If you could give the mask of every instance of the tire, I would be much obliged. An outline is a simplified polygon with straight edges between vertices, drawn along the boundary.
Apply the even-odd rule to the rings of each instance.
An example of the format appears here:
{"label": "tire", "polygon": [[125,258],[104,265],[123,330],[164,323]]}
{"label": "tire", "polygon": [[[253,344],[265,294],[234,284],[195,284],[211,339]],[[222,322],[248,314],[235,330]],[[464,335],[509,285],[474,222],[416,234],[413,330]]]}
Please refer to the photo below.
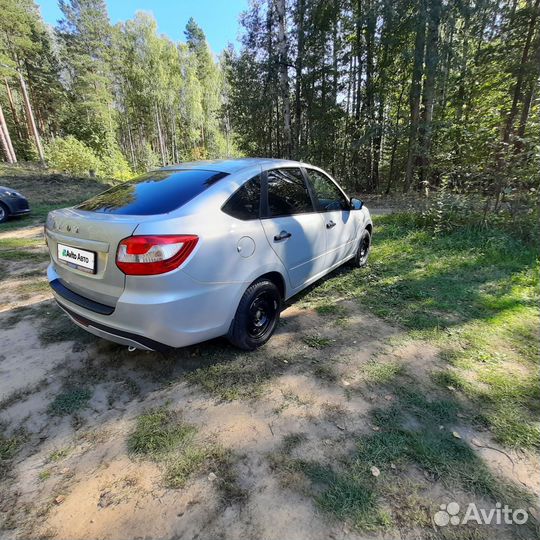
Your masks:
{"label": "tire", "polygon": [[371,236],[370,232],[366,229],[362,234],[359,241],[357,251],[354,257],[351,262],[354,267],[359,268],[366,266],[367,264],[371,248]]}
{"label": "tire", "polygon": [[3,223],[9,219],[9,211],[8,207],[4,204],[0,202],[0,223]]}
{"label": "tire", "polygon": [[245,292],[240,301],[232,324],[227,336],[228,340],[235,346],[241,349],[251,351],[263,346],[270,338],[278,325],[281,307],[281,297],[278,287],[271,281],[267,279],[259,279],[251,284]]}

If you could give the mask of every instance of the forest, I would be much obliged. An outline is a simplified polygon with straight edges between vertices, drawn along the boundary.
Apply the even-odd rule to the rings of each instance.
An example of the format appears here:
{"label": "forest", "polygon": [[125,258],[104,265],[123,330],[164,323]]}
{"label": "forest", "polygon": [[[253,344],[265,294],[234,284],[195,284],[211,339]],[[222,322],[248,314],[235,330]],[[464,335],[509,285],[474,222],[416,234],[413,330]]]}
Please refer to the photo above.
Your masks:
{"label": "forest", "polygon": [[59,0],[62,17],[54,28],[44,22],[33,0],[0,0],[0,96],[3,156],[4,161],[42,161],[56,170],[124,179],[149,168],[182,161],[235,156],[271,156],[302,160],[326,168],[351,191],[383,193],[442,190],[489,194],[496,210],[506,193],[534,191],[538,186],[540,131],[540,0],[253,0],[239,18],[241,46],[211,51],[202,28],[191,17],[185,26],[184,41],[176,43],[160,33],[151,14],[138,11],[132,20],[110,25],[105,0]]}
{"label": "forest", "polygon": [[[60,18],[53,26],[43,20],[36,0],[0,0],[0,187],[0,200],[27,198],[32,212],[0,224],[0,539],[220,538],[295,539],[513,540],[540,539],[540,387],[538,381],[540,310],[540,0],[251,0],[225,35],[239,38],[222,50],[211,50],[214,33],[190,16],[185,0],[158,3],[183,10],[174,39],[162,34],[152,13],[140,11],[120,23],[108,15],[134,4],[125,0],[59,0]],[[267,222],[219,218],[218,204],[228,205],[240,175],[199,201],[213,200],[204,216],[197,201],[167,215],[152,206],[145,216],[86,212],[104,190],[136,192],[128,179],[170,163],[228,157],[285,157],[322,167],[365,206],[354,214],[349,206],[327,213],[283,216],[270,220],[280,233],[243,254],[243,235],[265,240]],[[200,292],[243,287],[243,298],[271,279],[287,288],[286,300],[265,301],[280,318],[270,343],[254,351],[239,351],[222,338],[162,352],[126,347],[153,332],[192,334],[181,325],[187,311],[195,323],[210,329],[224,303]],[[162,275],[123,277],[118,239],[156,239],[172,236],[179,252],[161,263],[185,264]],[[94,276],[61,266],[59,246],[95,255]],[[335,265],[339,245],[358,247],[369,260],[365,266]],[[186,236],[197,235],[207,247],[179,263]],[[291,271],[310,267],[309,288],[292,288]],[[238,307],[230,328],[247,305],[259,324],[258,302],[229,297]],[[357,222],[358,244],[343,235],[341,225],[368,216],[373,220]],[[292,236],[280,224],[298,232],[280,253],[274,244]],[[161,321],[153,313],[172,313],[173,302],[181,316]],[[205,269],[221,264],[219,283]],[[373,243],[367,252],[367,225],[373,225]],[[234,256],[252,277],[241,278]],[[256,211],[260,192],[245,205]],[[232,11],[236,1],[214,0]],[[322,278],[318,263],[334,269]],[[197,1],[202,13],[213,0]],[[198,227],[200,216],[214,228]],[[263,175],[263,203],[269,185]],[[152,183],[166,173],[151,172]],[[126,332],[132,324],[141,337]],[[122,311],[131,319],[124,329]]]}

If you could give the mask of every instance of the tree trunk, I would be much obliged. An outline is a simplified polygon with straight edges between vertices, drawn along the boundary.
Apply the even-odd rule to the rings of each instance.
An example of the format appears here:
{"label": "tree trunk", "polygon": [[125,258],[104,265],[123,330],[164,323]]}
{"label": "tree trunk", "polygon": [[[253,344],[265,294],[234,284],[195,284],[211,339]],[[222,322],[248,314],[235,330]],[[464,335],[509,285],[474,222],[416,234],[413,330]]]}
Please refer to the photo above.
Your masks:
{"label": "tree trunk", "polygon": [[501,202],[501,197],[504,185],[504,177],[503,170],[505,166],[505,156],[507,152],[519,106],[519,102],[523,99],[522,95],[526,69],[529,57],[529,53],[532,41],[535,31],[535,26],[539,11],[540,0],[536,0],[534,4],[531,8],[532,14],[529,22],[517,75],[516,82],[514,86],[513,93],[512,104],[505,123],[502,136],[502,142],[497,157],[497,180],[495,188],[495,200],[494,211],[497,212]]}
{"label": "tree trunk", "polygon": [[10,156],[10,163],[16,163],[17,161],[16,155],[14,150],[8,128],[3,112],[1,105],[0,106],[0,127],[3,131],[4,139],[8,149]]}
{"label": "tree trunk", "polygon": [[129,114],[125,113],[126,118],[126,122],[128,135],[128,139],[131,159],[131,165],[133,169],[136,169],[136,162],[133,142],[131,129],[129,117]]}
{"label": "tree trunk", "polygon": [[523,105],[521,113],[517,136],[514,147],[516,153],[520,153],[524,147],[524,142],[523,140],[525,136],[526,128],[531,107],[534,98],[536,86],[536,81],[532,81],[526,93],[523,101]]}
{"label": "tree trunk", "polygon": [[426,9],[425,0],[419,0],[418,7],[418,21],[415,42],[414,61],[409,99],[410,111],[410,125],[409,130],[408,153],[404,186],[404,190],[408,191],[411,187],[414,170],[414,164],[420,115],[420,103],[426,35]]}
{"label": "tree trunk", "polygon": [[356,94],[355,117],[358,122],[360,118],[360,112],[362,100],[362,86],[361,84],[363,67],[362,62],[362,26],[363,28],[362,19],[362,0],[357,0],[356,27],[356,57],[357,61],[356,80]]}
{"label": "tree trunk", "polygon": [[165,166],[166,164],[165,152],[163,140],[162,133],[157,104],[155,106],[155,112],[156,128],[157,130],[159,147],[161,155],[162,161],[162,166]]}
{"label": "tree trunk", "polygon": [[418,147],[419,151],[420,175],[420,184],[423,185],[429,181],[430,151],[431,147],[433,112],[436,82],[439,58],[438,50],[439,44],[438,38],[441,14],[441,0],[431,0],[429,10],[426,41],[425,66],[425,78],[423,88],[421,120],[419,130],[419,140]]}
{"label": "tree trunk", "polygon": [[364,168],[370,190],[376,189],[373,169],[374,153],[374,133],[376,129],[375,122],[374,93],[374,47],[376,18],[372,1],[368,0],[366,3],[366,18],[365,33],[366,55],[366,73],[365,110],[365,116],[367,123],[367,144],[365,150],[365,164]]}
{"label": "tree trunk", "polygon": [[387,194],[389,194],[394,181],[395,172],[395,160],[396,156],[399,137],[398,136],[399,122],[401,114],[401,110],[405,88],[405,80],[403,80],[401,84],[401,89],[398,102],[396,114],[396,118],[394,124],[394,135],[392,145],[391,155],[388,178],[387,186],[385,192]]}
{"label": "tree trunk", "polygon": [[278,31],[277,44],[279,67],[279,76],[280,88],[283,110],[282,112],[283,116],[284,143],[283,156],[290,159],[292,153],[291,120],[288,69],[288,49],[286,32],[285,9],[285,0],[274,0],[275,11],[276,9]]}
{"label": "tree trunk", "polygon": [[8,129],[6,124],[1,105],[0,106],[0,139],[3,150],[6,157],[7,162],[11,164],[16,163],[16,157],[11,142]]}
{"label": "tree trunk", "polygon": [[360,180],[364,172],[360,164],[361,154],[360,144],[361,138],[362,85],[362,79],[363,65],[362,61],[363,45],[363,17],[362,0],[357,0],[355,18],[355,53],[356,67],[354,81],[354,122],[352,132],[351,173],[354,179],[354,190],[356,193],[360,191]]}
{"label": "tree trunk", "polygon": [[[516,82],[514,86],[512,105],[507,117],[503,133],[503,147],[507,145],[510,139],[516,115],[517,115],[519,102],[522,100],[522,95],[525,73],[532,41],[534,34],[536,21],[538,17],[539,8],[540,4],[540,0],[536,0],[533,6],[531,7],[532,13],[529,23],[517,76]],[[505,151],[504,147],[503,152]]]}
{"label": "tree trunk", "polygon": [[21,130],[18,116],[13,96],[7,77],[5,77],[4,81],[5,83],[8,99],[13,118],[13,122],[15,126],[16,132],[18,139],[22,141],[23,137]]}
{"label": "tree trunk", "polygon": [[447,92],[453,55],[453,46],[455,30],[455,13],[452,11],[451,17],[447,24],[450,28],[448,42],[446,45],[446,50],[444,54],[444,71],[443,80],[441,86],[441,101],[440,114],[441,118],[444,118],[447,104]]}
{"label": "tree trunk", "polygon": [[[528,87],[525,92],[520,118],[515,145],[515,152],[518,153],[522,151],[524,146],[523,141],[530,112],[534,97],[538,88],[538,80],[540,69],[540,33],[537,33],[535,48],[530,69]],[[537,2],[536,12],[536,16],[538,16],[538,4]]]}
{"label": "tree trunk", "polygon": [[298,160],[302,155],[301,149],[302,109],[301,103],[302,95],[302,76],[304,49],[304,29],[305,7],[305,0],[298,0],[297,11],[297,54],[295,70],[296,70],[295,85],[295,153]]}
{"label": "tree trunk", "polygon": [[27,116],[27,118],[31,132],[34,138],[39,157],[42,164],[45,164],[45,160],[44,153],[39,134],[36,125],[25,82],[21,74],[19,72],[19,79]]}

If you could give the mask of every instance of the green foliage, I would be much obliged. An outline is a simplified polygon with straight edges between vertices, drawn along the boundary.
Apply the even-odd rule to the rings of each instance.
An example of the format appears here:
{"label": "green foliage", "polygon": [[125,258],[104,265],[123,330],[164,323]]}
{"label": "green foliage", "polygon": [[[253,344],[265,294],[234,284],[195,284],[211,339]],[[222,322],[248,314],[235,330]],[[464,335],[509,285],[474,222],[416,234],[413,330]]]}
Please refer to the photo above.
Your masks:
{"label": "green foliage", "polygon": [[23,436],[19,436],[5,437],[4,435],[0,435],[0,461],[8,460],[14,457],[20,446],[23,440]]}
{"label": "green foliage", "polygon": [[114,143],[110,148],[106,148],[103,152],[99,161],[97,172],[98,176],[124,181],[130,179],[133,175],[128,162],[119,149]]}
{"label": "green foliage", "polygon": [[72,452],[73,448],[69,446],[60,448],[53,451],[48,455],[47,459],[47,463],[56,463],[64,459]]}
{"label": "green foliage", "polygon": [[[381,381],[381,389],[391,392],[397,399],[390,407],[373,409],[370,413],[372,425],[377,426],[376,433],[358,436],[355,450],[351,455],[331,463],[323,463],[295,458],[293,453],[302,440],[284,441],[280,453],[273,456],[271,461],[275,469],[282,474],[289,472],[300,473],[313,484],[309,491],[321,509],[358,529],[365,530],[382,529],[397,526],[431,528],[430,500],[405,501],[415,495],[411,485],[399,492],[399,502],[394,500],[396,483],[401,482],[405,471],[420,469],[425,477],[436,480],[447,489],[463,491],[475,497],[487,498],[494,502],[503,501],[514,507],[522,507],[532,501],[532,494],[518,485],[497,477],[473,449],[462,439],[454,435],[450,426],[457,423],[462,410],[456,402],[438,397],[425,398],[425,382],[419,392],[419,382],[403,373],[394,379]],[[404,512],[400,506],[410,504],[418,507],[416,512]]]}
{"label": "green foliage", "polygon": [[540,66],[535,55],[540,19],[535,2],[486,2],[463,6],[459,3],[389,1],[361,3],[289,2],[282,36],[275,2],[256,2],[241,16],[242,46],[238,53],[231,46],[215,59],[202,28],[190,17],[185,30],[186,43],[176,43],[158,33],[157,24],[151,14],[139,12],[130,20],[111,26],[104,0],[61,0],[62,18],[51,35],[32,0],[4,0],[0,25],[0,64],[0,75],[6,75],[14,97],[14,109],[1,91],[0,99],[17,154],[24,159],[36,159],[35,144],[27,132],[15,68],[24,68],[34,111],[43,139],[71,136],[93,150],[100,162],[94,167],[100,175],[124,180],[130,173],[173,162],[239,155],[261,155],[308,160],[331,171],[351,192],[411,189],[445,194],[480,192],[488,196],[485,214],[514,213],[535,204],[535,196],[523,197],[538,189],[540,124],[536,96]]}
{"label": "green foliage", "polygon": [[283,364],[278,359],[259,357],[252,355],[240,355],[232,360],[225,360],[207,367],[202,367],[188,374],[186,378],[190,382],[198,385],[204,390],[217,398],[227,401],[242,399],[258,398],[264,390],[266,382],[280,372]]}
{"label": "green foliage", "polygon": [[317,335],[309,335],[302,338],[303,342],[310,347],[317,349],[323,349],[327,347],[331,344],[331,340]]}
{"label": "green foliage", "polygon": [[92,395],[91,391],[87,388],[83,387],[69,387],[56,396],[49,406],[48,410],[51,415],[59,416],[70,415],[86,407]]}
{"label": "green foliage", "polygon": [[[334,4],[296,0],[287,4],[290,12],[285,25],[286,64],[290,66],[284,82],[280,81],[280,41],[277,9],[269,9],[267,2],[253,3],[240,20],[243,31],[241,52],[227,50],[224,55],[225,72],[229,82],[226,107],[233,121],[236,143],[248,155],[267,155],[311,161],[331,171],[351,191],[434,190],[446,183],[451,192],[483,191],[491,196],[491,207],[498,211],[504,190],[522,191],[538,185],[540,125],[536,99],[540,66],[536,54],[540,19],[535,2],[465,3],[391,1]],[[288,151],[287,130],[292,134],[292,152]]]}
{"label": "green foliage", "polygon": [[127,442],[128,449],[132,455],[162,463],[164,468],[163,479],[165,485],[175,490],[183,487],[191,476],[204,470],[215,473],[217,486],[230,505],[231,500],[243,497],[243,492],[237,484],[232,471],[232,457],[231,453],[211,441],[196,440],[197,428],[183,421],[180,414],[164,407],[160,407],[149,411],[138,417],[135,429],[131,434]]}
{"label": "green foliage", "polygon": [[61,45],[60,52],[61,61],[71,74],[66,83],[70,99],[64,118],[64,129],[93,149],[97,154],[101,154],[108,146],[109,138],[114,136],[115,120],[112,110],[113,94],[111,71],[111,28],[104,0],[62,0],[59,5],[63,15],[56,30]]}
{"label": "green foliage", "polygon": [[[376,219],[373,250],[368,267],[353,271],[342,269],[305,296],[302,301],[307,304],[322,302],[333,294],[357,299],[376,314],[404,327],[412,338],[427,339],[445,350],[446,367],[437,377],[443,386],[455,387],[478,407],[477,420],[490,428],[498,440],[508,446],[527,448],[540,446],[540,432],[536,421],[540,407],[540,389],[537,383],[539,314],[538,310],[540,271],[538,260],[538,237],[530,239],[528,231],[521,234],[518,220],[504,226],[499,223],[485,224],[470,211],[448,227],[438,228],[437,222],[421,214],[390,215]],[[398,365],[367,365],[364,371],[365,380],[375,383],[393,378],[401,371]]]}
{"label": "green foliage", "polygon": [[128,448],[133,454],[148,457],[155,458],[162,454],[168,452],[181,445],[185,445],[192,440],[197,430],[193,426],[183,423],[179,417],[174,413],[164,408],[158,408],[150,411],[138,417],[136,427],[134,431],[128,439]]}
{"label": "green foliage", "polygon": [[99,161],[96,155],[92,149],[82,142],[78,140],[72,135],[68,135],[67,137],[63,138],[58,137],[49,143],[46,148],[46,159],[50,166],[58,171],[68,173],[79,176],[87,176],[92,171],[96,172],[99,166]]}
{"label": "green foliage", "polygon": [[46,156],[49,166],[57,171],[79,176],[86,176],[91,172],[101,177],[119,180],[126,180],[134,176],[127,161],[114,141],[101,152],[100,157],[88,146],[71,135],[64,138],[57,137],[46,146]]}
{"label": "green foliage", "polygon": [[[11,436],[6,436],[0,432],[0,481],[10,468],[10,462],[17,454],[26,438],[24,433],[20,432]],[[0,429],[2,432],[5,428],[4,424],[0,424]]]}

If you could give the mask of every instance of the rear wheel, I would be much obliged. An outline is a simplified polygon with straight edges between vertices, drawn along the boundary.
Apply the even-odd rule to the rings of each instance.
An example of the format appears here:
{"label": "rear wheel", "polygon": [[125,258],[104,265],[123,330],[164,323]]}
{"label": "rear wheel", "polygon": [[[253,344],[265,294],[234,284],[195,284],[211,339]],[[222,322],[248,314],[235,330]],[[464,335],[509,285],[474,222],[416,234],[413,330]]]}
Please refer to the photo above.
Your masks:
{"label": "rear wheel", "polygon": [[359,242],[357,251],[355,256],[352,260],[353,265],[356,267],[362,267],[367,264],[371,247],[371,237],[370,232],[366,229],[362,234]]}
{"label": "rear wheel", "polygon": [[6,222],[9,217],[9,211],[7,207],[7,206],[0,202],[0,223]]}
{"label": "rear wheel", "polygon": [[246,350],[253,350],[265,344],[269,339],[275,330],[279,321],[281,304],[281,297],[278,288],[272,281],[265,279],[260,279],[251,284],[245,292],[241,299],[232,325],[227,337],[232,344],[239,348]]}

